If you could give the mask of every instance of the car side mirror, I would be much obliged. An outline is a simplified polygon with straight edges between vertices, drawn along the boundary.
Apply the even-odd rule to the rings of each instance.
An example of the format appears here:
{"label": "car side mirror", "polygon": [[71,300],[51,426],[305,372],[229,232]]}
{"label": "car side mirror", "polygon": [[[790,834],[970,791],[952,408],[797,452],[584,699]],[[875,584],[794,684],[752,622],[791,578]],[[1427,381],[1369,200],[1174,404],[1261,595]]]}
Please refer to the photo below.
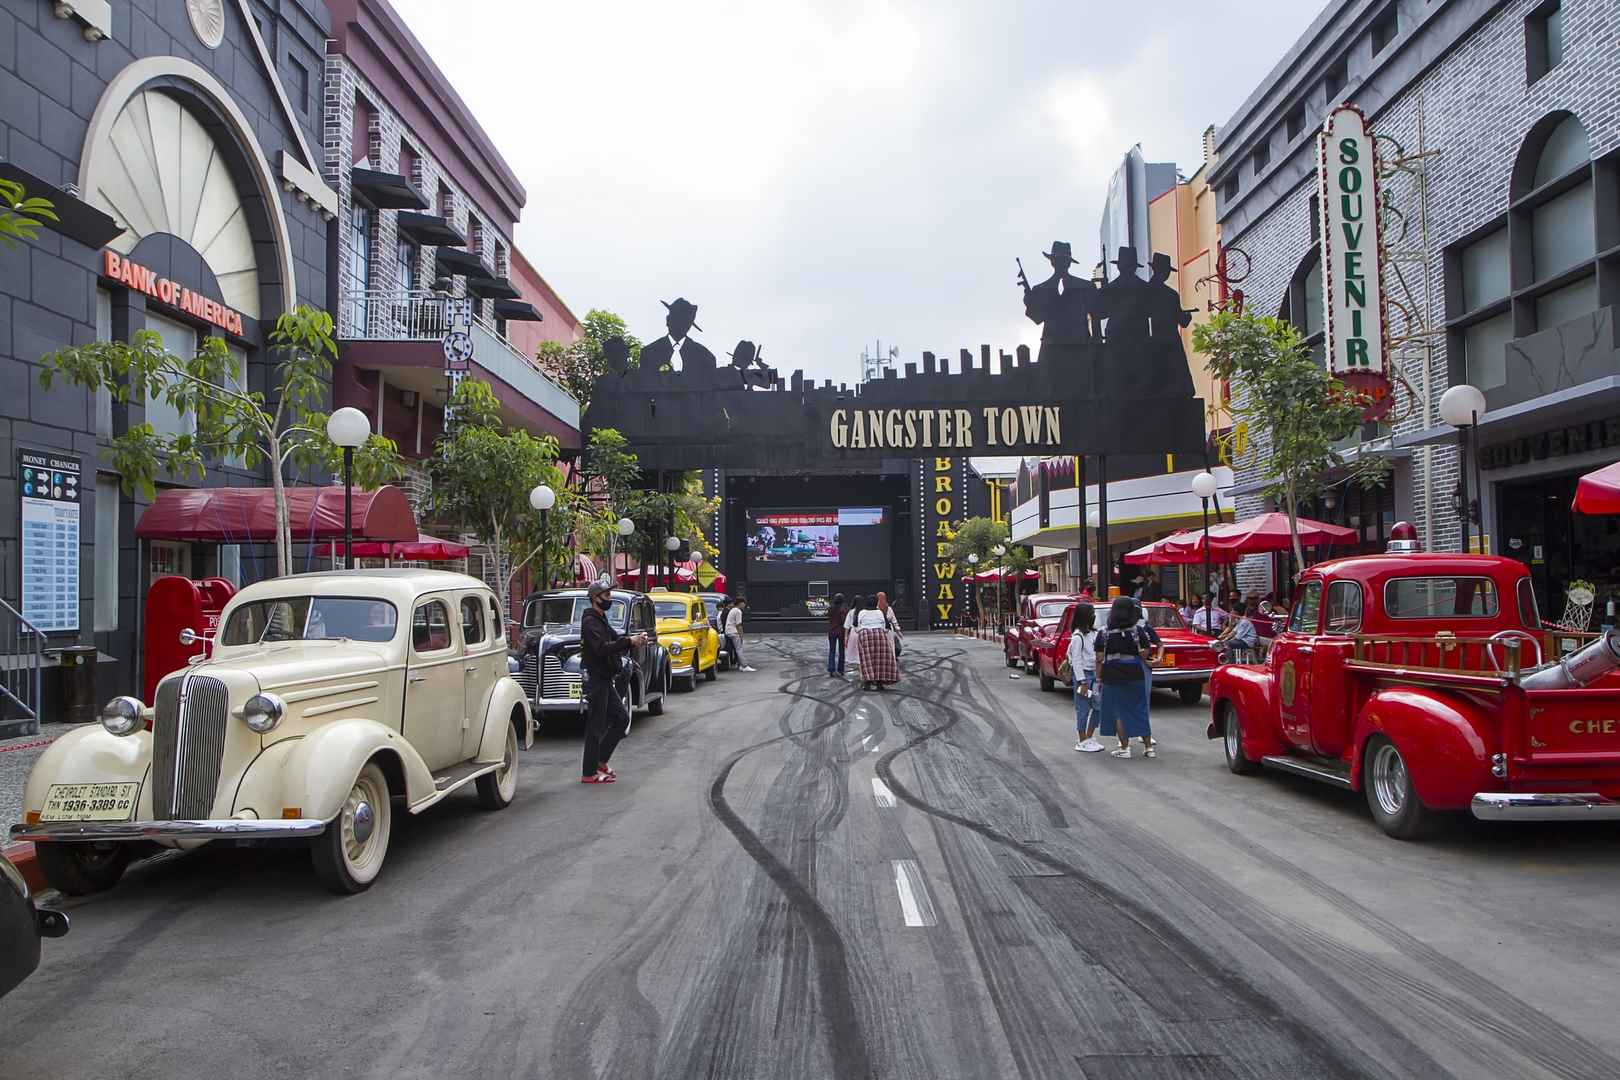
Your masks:
{"label": "car side mirror", "polygon": [[212,644],[213,638],[207,635],[199,634],[193,629],[188,627],[180,631],[178,637],[179,643],[185,646],[190,646],[198,642]]}

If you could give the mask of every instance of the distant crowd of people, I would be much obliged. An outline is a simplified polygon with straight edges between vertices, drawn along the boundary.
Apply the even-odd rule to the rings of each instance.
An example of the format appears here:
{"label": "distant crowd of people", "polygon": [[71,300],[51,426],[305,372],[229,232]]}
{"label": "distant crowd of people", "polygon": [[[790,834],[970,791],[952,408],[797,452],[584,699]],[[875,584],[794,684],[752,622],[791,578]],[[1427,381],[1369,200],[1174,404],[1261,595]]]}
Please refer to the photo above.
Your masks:
{"label": "distant crowd of people", "polygon": [[859,672],[862,689],[882,691],[899,680],[899,658],[903,650],[903,637],[898,620],[885,592],[879,591],[870,600],[858,594],[849,602],[841,592],[833,597],[827,613],[828,675],[844,679],[849,648],[853,638],[856,657],[854,665]]}

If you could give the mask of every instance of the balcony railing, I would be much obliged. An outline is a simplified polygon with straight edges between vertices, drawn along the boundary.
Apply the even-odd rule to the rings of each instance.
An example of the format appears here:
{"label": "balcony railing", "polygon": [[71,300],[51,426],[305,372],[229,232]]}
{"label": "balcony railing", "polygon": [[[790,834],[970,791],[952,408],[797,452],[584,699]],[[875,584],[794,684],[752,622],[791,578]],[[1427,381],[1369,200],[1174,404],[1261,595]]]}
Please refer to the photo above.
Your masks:
{"label": "balcony railing", "polygon": [[[451,329],[448,296],[424,290],[370,290],[345,294],[340,301],[339,338],[347,340],[384,341],[441,341]],[[545,373],[532,358],[523,354],[502,335],[493,321],[478,317],[469,331],[474,343],[473,363],[523,393],[526,397],[571,427],[579,427],[579,404]]]}

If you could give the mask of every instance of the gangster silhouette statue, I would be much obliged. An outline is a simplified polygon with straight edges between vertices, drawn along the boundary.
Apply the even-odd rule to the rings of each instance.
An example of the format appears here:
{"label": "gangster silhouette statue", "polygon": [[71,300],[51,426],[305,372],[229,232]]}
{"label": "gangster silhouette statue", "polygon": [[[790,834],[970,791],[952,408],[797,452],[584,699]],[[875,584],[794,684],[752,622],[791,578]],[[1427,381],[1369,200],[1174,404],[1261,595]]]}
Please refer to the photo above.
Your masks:
{"label": "gangster silhouette statue", "polygon": [[1094,340],[1094,314],[1096,290],[1089,280],[1076,277],[1069,272],[1073,263],[1070,243],[1055,240],[1049,252],[1045,253],[1054,270],[1053,276],[1032,288],[1025,277],[1020,262],[1019,281],[1023,285],[1026,316],[1043,328],[1038,360],[1043,363],[1059,361],[1079,363],[1083,352],[1075,347]]}
{"label": "gangster silhouette statue", "polygon": [[1154,396],[1192,396],[1194,391],[1180,329],[1191,325],[1192,312],[1179,306],[1181,299],[1178,290],[1168,284],[1168,276],[1175,271],[1170,256],[1160,251],[1152,255],[1149,288],[1149,314]]}
{"label": "gangster silhouette statue", "polygon": [[663,302],[667,310],[666,321],[667,334],[643,346],[641,354],[641,368],[656,372],[668,367],[681,372],[715,372],[717,368],[715,356],[704,346],[689,337],[690,330],[702,330],[695,322],[696,306],[682,297],[672,302]]}
{"label": "gangster silhouette statue", "polygon": [[742,385],[764,388],[772,386],[775,380],[775,371],[763,363],[762,354],[762,347],[758,347],[751,341],[745,339],[738,342],[735,348],[729,355],[732,362],[732,367],[737,373]]}

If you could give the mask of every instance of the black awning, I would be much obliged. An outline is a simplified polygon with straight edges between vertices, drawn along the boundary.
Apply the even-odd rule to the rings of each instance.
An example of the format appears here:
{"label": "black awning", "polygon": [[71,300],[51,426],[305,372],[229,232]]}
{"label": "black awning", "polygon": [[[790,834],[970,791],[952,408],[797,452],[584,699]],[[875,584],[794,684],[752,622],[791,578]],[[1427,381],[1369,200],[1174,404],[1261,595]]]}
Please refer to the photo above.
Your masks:
{"label": "black awning", "polygon": [[508,321],[531,321],[538,322],[543,321],[543,315],[528,301],[513,299],[496,299],[493,305],[494,317]]}
{"label": "black awning", "polygon": [[466,282],[469,291],[486,298],[503,299],[509,300],[518,298],[522,295],[507,278],[468,276]]}
{"label": "black awning", "polygon": [[0,160],[0,177],[23,186],[26,198],[41,197],[49,200],[59,221],[40,219],[40,227],[69,237],[90,248],[100,248],[125,231],[112,217],[78,197],[51,184],[9,161]]}
{"label": "black awning", "polygon": [[441,247],[437,254],[437,261],[447,274],[465,275],[470,278],[488,278],[492,276],[491,271],[476,254],[451,247]]}
{"label": "black awning", "polygon": [[354,166],[351,170],[351,184],[369,203],[380,209],[425,210],[430,206],[428,202],[410,183],[403,175]]}
{"label": "black awning", "polygon": [[442,250],[447,247],[463,247],[467,239],[443,217],[425,213],[402,211],[396,217],[396,226],[419,244],[438,247]]}

